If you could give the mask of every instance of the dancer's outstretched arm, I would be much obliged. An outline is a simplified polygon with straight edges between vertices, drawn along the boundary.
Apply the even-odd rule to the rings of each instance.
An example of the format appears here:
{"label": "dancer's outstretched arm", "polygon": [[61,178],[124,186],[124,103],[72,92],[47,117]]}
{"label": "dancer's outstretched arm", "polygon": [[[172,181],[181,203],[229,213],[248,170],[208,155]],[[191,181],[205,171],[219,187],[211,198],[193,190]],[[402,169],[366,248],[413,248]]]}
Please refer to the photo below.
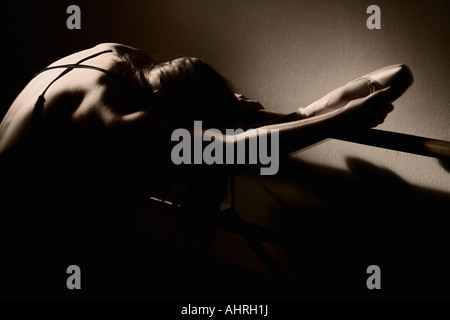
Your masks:
{"label": "dancer's outstretched arm", "polygon": [[365,75],[346,84],[332,91],[320,99],[303,108],[300,108],[295,112],[288,114],[277,113],[265,110],[257,101],[250,100],[241,95],[236,94],[238,101],[245,110],[257,110],[254,114],[254,120],[252,124],[247,125],[247,128],[252,128],[311,118],[317,116],[324,115],[344,107],[351,101],[357,99],[366,97],[375,91],[390,87],[389,94],[390,102],[392,102],[402,95],[412,84],[414,79],[410,70],[406,65],[399,64],[385,67]]}
{"label": "dancer's outstretched arm", "polygon": [[272,130],[277,130],[279,135],[280,153],[291,153],[328,137],[334,132],[341,130],[348,130],[374,127],[382,123],[389,112],[393,111],[391,87],[389,87],[370,94],[366,97],[353,100],[348,103],[343,107],[315,116],[298,120],[260,126],[250,130],[244,133],[240,133],[232,136],[222,135],[224,144],[237,144],[248,138],[250,132],[255,133],[257,138],[265,129],[270,137]]}

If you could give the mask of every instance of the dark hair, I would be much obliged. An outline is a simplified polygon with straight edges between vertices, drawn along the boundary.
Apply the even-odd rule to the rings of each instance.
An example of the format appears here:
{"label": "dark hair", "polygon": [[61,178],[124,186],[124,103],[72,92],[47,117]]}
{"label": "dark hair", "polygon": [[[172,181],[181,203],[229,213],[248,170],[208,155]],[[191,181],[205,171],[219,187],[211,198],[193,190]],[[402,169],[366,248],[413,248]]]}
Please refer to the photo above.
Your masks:
{"label": "dark hair", "polygon": [[205,128],[217,128],[222,130],[232,123],[234,113],[237,108],[237,100],[224,77],[206,63],[197,58],[191,57],[182,57],[166,62],[157,65],[151,69],[147,79],[158,102],[159,113],[163,117],[171,118],[173,123],[180,127],[192,127],[194,120],[201,120]]}
{"label": "dark hair", "polygon": [[120,80],[120,84],[127,94],[127,98],[139,107],[145,106],[150,108],[152,104],[152,89],[148,80],[148,75],[157,63],[156,60],[152,59],[142,51],[138,49],[122,45],[115,45],[113,49],[120,59],[114,66],[111,71],[119,77],[115,78]]}
{"label": "dark hair", "polygon": [[128,93],[128,98],[140,107],[144,105],[155,114],[174,126],[188,128],[192,127],[195,120],[201,120],[206,128],[217,128],[222,130],[229,126],[236,120],[234,115],[237,108],[237,100],[224,77],[202,60],[194,57],[184,57],[160,63],[148,56],[143,52],[134,48],[120,45],[113,48],[122,61],[115,65],[113,72],[123,80],[122,85]]}

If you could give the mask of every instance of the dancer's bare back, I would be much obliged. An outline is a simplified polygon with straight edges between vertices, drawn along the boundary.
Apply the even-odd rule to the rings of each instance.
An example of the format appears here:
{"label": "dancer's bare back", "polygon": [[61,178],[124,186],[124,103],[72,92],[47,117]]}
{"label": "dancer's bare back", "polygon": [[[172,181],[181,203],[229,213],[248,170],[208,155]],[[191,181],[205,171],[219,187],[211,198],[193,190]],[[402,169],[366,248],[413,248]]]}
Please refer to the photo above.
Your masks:
{"label": "dancer's bare back", "polygon": [[[150,114],[146,111],[137,109],[136,105],[131,105],[124,95],[122,88],[107,79],[108,75],[97,70],[89,69],[75,68],[53,83],[45,94],[45,101],[42,113],[42,118],[50,118],[57,114],[53,121],[68,121],[73,128],[83,125],[92,128],[112,129],[119,128],[142,121],[149,120]],[[0,153],[12,148],[22,140],[29,126],[34,107],[39,96],[45,89],[65,69],[55,68],[39,74],[29,82],[13,103],[0,124]],[[121,45],[110,43],[104,43],[89,49],[72,54],[53,63],[49,67],[72,64],[86,57]],[[88,60],[84,63],[109,71],[121,60],[114,52],[106,52]]]}

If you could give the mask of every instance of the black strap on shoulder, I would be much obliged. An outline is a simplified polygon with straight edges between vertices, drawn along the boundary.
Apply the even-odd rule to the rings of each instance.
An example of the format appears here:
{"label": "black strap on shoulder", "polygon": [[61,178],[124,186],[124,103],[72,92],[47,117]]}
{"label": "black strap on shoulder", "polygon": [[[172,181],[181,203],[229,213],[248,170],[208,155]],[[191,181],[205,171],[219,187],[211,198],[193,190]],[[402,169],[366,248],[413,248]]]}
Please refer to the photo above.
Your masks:
{"label": "black strap on shoulder", "polygon": [[115,77],[115,74],[105,69],[95,66],[91,65],[79,64],[63,64],[65,65],[60,65],[48,67],[40,71],[40,73],[49,70],[61,68],[66,68],[71,69],[78,68],[91,69],[100,71],[112,77]]}
{"label": "black strap on shoulder", "polygon": [[43,106],[45,102],[45,94],[52,84],[62,77],[75,68],[79,68],[92,69],[100,71],[105,73],[113,77],[114,77],[113,73],[101,68],[95,66],[87,65],[80,64],[85,61],[93,58],[105,53],[114,52],[110,49],[108,50],[101,51],[84,58],[80,60],[74,64],[68,64],[53,66],[48,67],[43,69],[34,76],[33,78],[39,74],[45,71],[60,68],[67,68],[62,72],[53,80],[52,80],[39,96],[34,107],[33,112],[31,118],[31,124],[33,125],[38,117],[40,116],[43,110]]}
{"label": "black strap on shoulder", "polygon": [[43,69],[34,76],[33,78],[39,74],[48,70],[50,70],[58,68],[67,68],[52,81],[49,84],[44,90],[41,94],[41,96],[45,95],[46,91],[48,90],[50,86],[60,78],[75,68],[89,68],[99,70],[106,73],[111,75],[112,74],[108,71],[98,67],[91,66],[87,67],[87,66],[82,67],[81,63],[105,53],[113,52],[113,50],[103,50],[105,51],[98,52],[82,59],[77,62],[74,64],[68,64],[55,66],[51,66]]}

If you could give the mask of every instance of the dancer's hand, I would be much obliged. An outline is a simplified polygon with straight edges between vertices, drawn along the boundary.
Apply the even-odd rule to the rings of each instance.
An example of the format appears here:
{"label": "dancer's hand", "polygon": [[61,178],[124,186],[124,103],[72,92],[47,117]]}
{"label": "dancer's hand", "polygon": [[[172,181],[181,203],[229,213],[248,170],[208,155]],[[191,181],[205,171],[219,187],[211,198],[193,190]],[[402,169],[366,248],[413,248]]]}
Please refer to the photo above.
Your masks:
{"label": "dancer's hand", "polygon": [[387,87],[387,88],[379,90],[363,98],[356,99],[349,102],[344,108],[342,114],[348,122],[345,124],[354,127],[374,127],[384,122],[384,121],[387,116],[394,108],[391,102],[393,100],[391,87]]}
{"label": "dancer's hand", "polygon": [[246,97],[239,93],[235,93],[235,97],[236,97],[240,106],[247,109],[256,111],[259,110],[264,109],[264,107],[257,101],[246,98]]}

